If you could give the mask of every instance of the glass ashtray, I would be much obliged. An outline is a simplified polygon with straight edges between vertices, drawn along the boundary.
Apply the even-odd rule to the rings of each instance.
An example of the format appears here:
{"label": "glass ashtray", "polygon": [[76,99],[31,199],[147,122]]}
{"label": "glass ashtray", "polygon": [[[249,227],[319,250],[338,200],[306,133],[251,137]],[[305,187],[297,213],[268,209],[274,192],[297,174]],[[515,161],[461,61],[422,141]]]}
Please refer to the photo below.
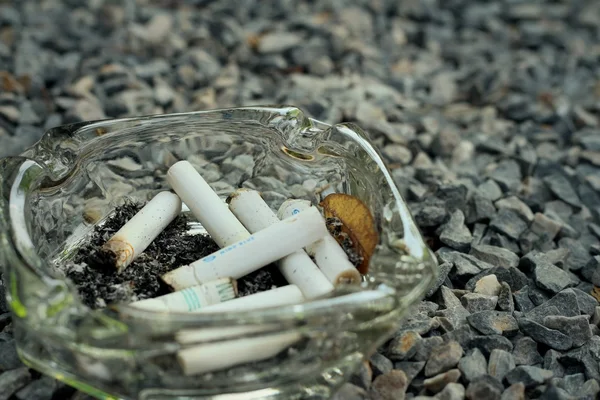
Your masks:
{"label": "glass ashtray", "polygon": [[[32,147],[19,156],[1,159],[1,192],[0,229],[4,278],[19,354],[27,365],[101,399],[328,399],[372,353],[394,333],[410,306],[422,298],[437,273],[435,257],[425,244],[385,164],[367,135],[354,124],[328,125],[309,118],[295,107],[247,107],[209,111],[78,123],[51,129]],[[294,305],[249,311],[206,314],[158,313],[125,305],[91,310],[81,302],[77,290],[61,273],[60,266],[103,218],[126,198],[146,202],[162,190],[170,190],[165,178],[168,168],[179,160],[189,160],[223,199],[239,186],[258,190],[275,211],[287,198],[309,199],[316,206],[328,193],[345,193],[358,197],[372,212],[380,238],[371,259],[369,270],[359,285],[341,285],[329,296]],[[177,356],[183,351],[200,349],[200,360],[223,366],[188,375],[178,367]],[[260,361],[243,361],[238,352],[241,343],[265,354]],[[238,357],[242,362],[227,362]]]}

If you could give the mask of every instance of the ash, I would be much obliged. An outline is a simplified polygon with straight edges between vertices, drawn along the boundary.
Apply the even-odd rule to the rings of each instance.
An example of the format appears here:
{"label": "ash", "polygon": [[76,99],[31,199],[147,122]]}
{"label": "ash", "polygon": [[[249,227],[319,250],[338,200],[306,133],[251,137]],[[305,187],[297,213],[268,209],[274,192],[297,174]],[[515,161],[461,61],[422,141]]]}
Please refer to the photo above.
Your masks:
{"label": "ash", "polygon": [[[195,261],[218,250],[218,245],[207,235],[187,235],[189,225],[192,221],[188,215],[183,214],[176,218],[150,245],[141,255],[119,274],[115,271],[113,259],[100,249],[119,229],[143,207],[141,203],[128,202],[116,208],[114,212],[103,225],[96,227],[88,242],[84,244],[70,262],[63,267],[64,272],[76,287],[84,304],[94,309],[105,307],[110,304],[133,301],[156,297],[171,292],[160,280],[160,276],[172,270]],[[239,295],[243,296],[285,285],[287,284],[277,267],[271,264],[238,280]]]}

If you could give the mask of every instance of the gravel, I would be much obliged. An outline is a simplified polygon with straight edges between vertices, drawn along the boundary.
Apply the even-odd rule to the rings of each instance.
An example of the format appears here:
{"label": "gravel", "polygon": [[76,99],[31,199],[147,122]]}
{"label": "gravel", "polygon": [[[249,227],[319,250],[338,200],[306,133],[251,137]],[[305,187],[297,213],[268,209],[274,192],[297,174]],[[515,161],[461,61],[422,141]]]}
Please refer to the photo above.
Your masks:
{"label": "gravel", "polygon": [[[386,161],[424,236],[442,265],[438,279],[421,304],[400,321],[397,331],[337,394],[336,399],[476,399],[525,399],[595,398],[600,391],[600,310],[596,297],[600,294],[600,260],[600,86],[597,78],[600,61],[596,35],[600,26],[600,4],[594,0],[517,2],[513,1],[331,1],[267,2],[240,8],[238,1],[196,1],[193,8],[181,1],[61,1],[9,0],[0,3],[0,156],[16,155],[39,139],[46,129],[68,122],[258,104],[293,104],[311,116],[329,123],[355,122],[368,130]],[[86,400],[87,396],[23,367],[15,355],[12,324],[0,289],[0,398]],[[206,169],[212,183],[224,175],[241,180],[249,163],[241,153],[226,161],[224,170]],[[275,199],[286,191],[275,185],[265,194]],[[498,368],[513,365],[517,366],[497,380]]]}

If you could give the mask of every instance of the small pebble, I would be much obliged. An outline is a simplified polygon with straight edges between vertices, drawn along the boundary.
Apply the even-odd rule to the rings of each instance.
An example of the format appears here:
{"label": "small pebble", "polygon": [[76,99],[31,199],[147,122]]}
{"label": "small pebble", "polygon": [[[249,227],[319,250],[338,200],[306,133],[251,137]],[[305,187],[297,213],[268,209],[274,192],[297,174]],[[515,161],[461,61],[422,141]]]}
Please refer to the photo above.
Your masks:
{"label": "small pebble", "polygon": [[498,298],[499,297],[476,293],[467,293],[461,297],[461,303],[471,314],[483,311],[494,310],[498,302]]}
{"label": "small pebble", "polygon": [[550,329],[556,330],[571,338],[573,347],[577,347],[581,346],[589,340],[592,336],[589,323],[589,318],[586,316],[581,315],[581,316],[570,317],[558,316],[546,316],[543,321],[543,325]]}
{"label": "small pebble", "polygon": [[[435,395],[434,399],[445,400],[463,400],[465,397],[465,389],[463,385],[459,383],[448,383],[441,392]],[[416,396],[414,399],[417,400]]]}
{"label": "small pebble", "polygon": [[501,400],[525,400],[525,386],[522,382],[518,382],[511,385],[502,393]]}
{"label": "small pebble", "polygon": [[434,376],[425,380],[424,382],[424,386],[428,391],[433,393],[437,393],[443,389],[447,384],[452,383],[458,382],[461,376],[460,370],[456,369],[452,369]]}
{"label": "small pebble", "polygon": [[550,329],[534,321],[522,317],[518,322],[521,330],[537,342],[543,343],[556,350],[566,350],[571,348],[573,344],[572,338],[558,331],[559,330]]}
{"label": "small pebble", "polygon": [[501,289],[501,285],[498,281],[496,275],[492,274],[479,279],[475,285],[474,292],[480,294],[497,297]]}
{"label": "small pebble", "polygon": [[515,308],[512,291],[509,285],[505,282],[501,282],[501,288],[498,294],[498,301],[497,303],[498,309],[511,313],[515,310]]}
{"label": "small pebble", "polygon": [[511,251],[500,247],[488,245],[478,245],[472,247],[470,253],[479,259],[495,266],[510,268],[508,267],[516,267],[519,263],[519,257]]}
{"label": "small pebble", "polygon": [[425,376],[430,377],[438,374],[456,366],[463,354],[463,350],[460,344],[455,341],[450,341],[438,346],[433,349],[425,367]]}
{"label": "small pebble", "polygon": [[519,382],[524,384],[526,388],[530,388],[543,383],[549,380],[553,375],[552,371],[549,371],[538,367],[530,366],[519,366],[510,371],[506,376],[506,381],[511,385]]}
{"label": "small pebble", "polygon": [[477,378],[487,373],[488,366],[486,358],[483,354],[477,347],[473,349],[468,351],[466,355],[459,360],[458,368],[466,381],[472,381]]}
{"label": "small pebble", "polygon": [[514,347],[512,352],[516,365],[529,365],[542,364],[544,360],[539,353],[537,349],[537,342],[528,336],[525,336],[518,339],[514,342]]}
{"label": "small pebble", "polygon": [[501,381],[489,375],[482,375],[469,383],[466,392],[466,398],[470,400],[488,399],[493,400],[500,400],[503,388]]}
{"label": "small pebble", "polygon": [[514,358],[512,354],[506,351],[498,349],[494,349],[491,353],[489,358],[488,369],[488,374],[496,379],[501,382],[504,378],[508,372],[515,368],[516,364]]}
{"label": "small pebble", "polygon": [[371,390],[372,398],[374,400],[404,400],[407,387],[407,379],[405,373],[399,370],[393,370],[385,374],[378,376],[373,382]]}

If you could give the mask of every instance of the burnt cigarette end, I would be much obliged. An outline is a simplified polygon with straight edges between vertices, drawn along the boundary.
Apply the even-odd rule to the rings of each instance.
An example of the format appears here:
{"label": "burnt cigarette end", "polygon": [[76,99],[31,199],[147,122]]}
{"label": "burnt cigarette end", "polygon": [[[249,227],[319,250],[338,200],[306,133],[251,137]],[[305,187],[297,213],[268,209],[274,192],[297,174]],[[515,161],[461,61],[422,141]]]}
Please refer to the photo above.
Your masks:
{"label": "burnt cigarette end", "polygon": [[134,255],[134,251],[133,247],[129,242],[121,240],[114,237],[104,245],[101,250],[106,253],[112,253],[113,266],[117,269],[117,273],[120,273],[132,260]]}

